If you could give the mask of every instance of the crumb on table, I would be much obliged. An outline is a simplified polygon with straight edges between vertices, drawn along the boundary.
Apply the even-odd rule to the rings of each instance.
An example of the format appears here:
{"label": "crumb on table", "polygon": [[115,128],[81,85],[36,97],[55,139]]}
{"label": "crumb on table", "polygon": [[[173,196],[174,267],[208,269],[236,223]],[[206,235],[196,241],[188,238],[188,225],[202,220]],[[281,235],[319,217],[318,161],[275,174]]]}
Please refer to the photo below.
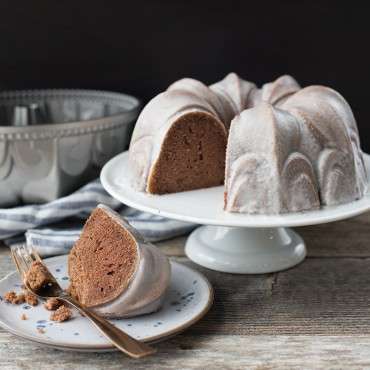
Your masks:
{"label": "crumb on table", "polygon": [[63,302],[60,300],[56,298],[49,298],[44,305],[45,308],[50,311],[54,311],[58,309],[59,307],[63,305]]}
{"label": "crumb on table", "polygon": [[69,320],[72,316],[72,312],[70,308],[64,305],[62,305],[55,311],[51,314],[50,319],[50,320],[54,321],[61,322]]}
{"label": "crumb on table", "polygon": [[28,319],[27,315],[23,313],[21,316],[21,320],[27,320]]}

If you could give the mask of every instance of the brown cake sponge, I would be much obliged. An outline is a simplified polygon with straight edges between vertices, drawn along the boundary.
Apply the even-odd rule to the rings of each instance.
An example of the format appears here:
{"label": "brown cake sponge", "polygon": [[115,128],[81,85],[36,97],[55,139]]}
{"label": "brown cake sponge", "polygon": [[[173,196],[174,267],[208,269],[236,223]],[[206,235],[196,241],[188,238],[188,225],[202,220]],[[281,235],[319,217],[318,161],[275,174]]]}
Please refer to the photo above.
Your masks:
{"label": "brown cake sponge", "polygon": [[172,126],[166,135],[160,155],[154,166],[148,182],[147,192],[157,194],[170,193],[214,186],[222,185],[224,180],[225,164],[226,139],[225,132],[212,115],[201,113],[188,113],[177,120]]}
{"label": "brown cake sponge", "polygon": [[129,232],[128,232],[117,223],[112,221],[112,218],[104,211],[100,208],[96,208],[92,213],[85,225],[80,238],[71,250],[69,257],[70,294],[83,305],[89,307],[103,304],[119,296],[127,287],[137,267],[139,259],[137,246],[136,242]]}

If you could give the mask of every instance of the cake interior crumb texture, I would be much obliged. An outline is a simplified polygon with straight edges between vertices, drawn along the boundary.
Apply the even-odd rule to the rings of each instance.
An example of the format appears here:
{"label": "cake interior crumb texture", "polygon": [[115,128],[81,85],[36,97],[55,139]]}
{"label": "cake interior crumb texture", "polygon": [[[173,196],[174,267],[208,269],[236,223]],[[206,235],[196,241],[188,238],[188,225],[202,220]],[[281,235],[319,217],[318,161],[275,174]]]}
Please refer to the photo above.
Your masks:
{"label": "cake interior crumb texture", "polygon": [[33,294],[29,292],[26,292],[24,296],[25,298],[25,302],[30,305],[33,306],[37,306],[38,304],[38,298]]}
{"label": "cake interior crumb texture", "polygon": [[52,278],[46,267],[40,262],[38,261],[34,261],[31,266],[26,275],[26,280],[30,288],[34,291],[36,291],[40,289],[52,280]]}
{"label": "cake interior crumb texture", "polygon": [[62,305],[55,311],[51,314],[50,319],[50,320],[59,322],[63,322],[69,320],[72,316],[72,312],[70,308],[64,305]]}
{"label": "cake interior crumb texture", "polygon": [[26,291],[19,293],[17,293],[13,291],[8,291],[10,292],[5,293],[4,298],[6,302],[16,305],[22,304],[26,302],[26,303],[30,305],[35,306],[38,304],[38,300],[36,296],[31,293]]}
{"label": "cake interior crumb texture", "polygon": [[12,304],[16,304],[17,298],[17,293],[13,291],[8,291],[10,292],[6,292],[4,296],[5,301]]}
{"label": "cake interior crumb texture", "polygon": [[18,294],[17,295],[17,296],[14,302],[16,304],[23,304],[25,301],[26,297],[24,293],[20,293]]}
{"label": "cake interior crumb texture", "polygon": [[128,286],[132,277],[136,270],[139,259],[136,241],[133,237],[119,222],[115,220],[105,211],[100,208],[96,208],[87,221],[80,237],[72,249],[69,256],[69,273],[71,284],[69,290],[71,295],[86,307],[90,307],[106,303],[118,297]]}
{"label": "cake interior crumb texture", "polygon": [[207,187],[222,185],[224,180],[225,162],[226,138],[225,133],[217,120],[209,114],[199,113],[189,113],[178,119],[173,125],[166,136],[160,156],[154,167],[148,187],[149,193],[160,194],[169,193]]}

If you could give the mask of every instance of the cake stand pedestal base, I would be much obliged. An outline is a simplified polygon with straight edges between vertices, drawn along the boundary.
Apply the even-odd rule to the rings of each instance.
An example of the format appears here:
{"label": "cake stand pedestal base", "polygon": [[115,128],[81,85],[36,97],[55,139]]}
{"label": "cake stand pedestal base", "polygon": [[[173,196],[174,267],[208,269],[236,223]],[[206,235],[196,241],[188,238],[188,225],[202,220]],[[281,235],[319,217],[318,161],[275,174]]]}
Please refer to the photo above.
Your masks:
{"label": "cake stand pedestal base", "polygon": [[303,261],[306,255],[306,248],[304,242],[300,236],[291,229],[282,227],[276,228],[238,228],[218,226],[202,226],[192,232],[187,240],[185,248],[186,255],[194,262],[210,269],[223,272],[245,274],[253,274],[268,273],[283,270],[294,266]]}

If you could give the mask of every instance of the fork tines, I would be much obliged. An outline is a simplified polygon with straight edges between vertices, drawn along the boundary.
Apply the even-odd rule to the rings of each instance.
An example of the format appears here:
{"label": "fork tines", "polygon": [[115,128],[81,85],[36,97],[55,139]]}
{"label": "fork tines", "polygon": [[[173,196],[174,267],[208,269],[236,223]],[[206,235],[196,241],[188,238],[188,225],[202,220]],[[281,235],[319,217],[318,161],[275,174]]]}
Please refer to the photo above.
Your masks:
{"label": "fork tines", "polygon": [[41,261],[41,259],[35,250],[31,247],[24,244],[19,244],[11,246],[11,253],[14,261],[19,272],[23,279],[24,279],[27,272],[31,266],[34,261]]}

